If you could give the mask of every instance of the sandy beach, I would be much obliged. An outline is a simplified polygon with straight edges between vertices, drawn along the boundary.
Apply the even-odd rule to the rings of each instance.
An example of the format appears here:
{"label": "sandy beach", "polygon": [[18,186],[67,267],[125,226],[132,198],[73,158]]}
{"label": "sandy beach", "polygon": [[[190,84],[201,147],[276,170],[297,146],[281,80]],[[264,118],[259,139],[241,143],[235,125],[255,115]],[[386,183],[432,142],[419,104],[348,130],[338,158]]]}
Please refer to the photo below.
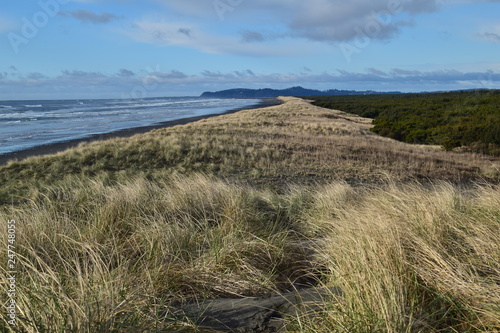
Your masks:
{"label": "sandy beach", "polygon": [[234,113],[246,109],[255,109],[280,104],[280,101],[275,98],[264,98],[258,103],[249,107],[239,108],[233,109],[223,113],[215,114],[210,114],[199,116],[177,119],[159,123],[154,125],[138,127],[120,130],[107,133],[92,135],[88,137],[84,138],[65,141],[44,145],[14,152],[0,155],[0,166],[5,165],[12,160],[17,160],[19,161],[29,157],[52,154],[75,147],[84,142],[90,142],[104,140],[121,137],[127,137],[148,132],[157,129],[170,127],[189,123],[217,116]]}

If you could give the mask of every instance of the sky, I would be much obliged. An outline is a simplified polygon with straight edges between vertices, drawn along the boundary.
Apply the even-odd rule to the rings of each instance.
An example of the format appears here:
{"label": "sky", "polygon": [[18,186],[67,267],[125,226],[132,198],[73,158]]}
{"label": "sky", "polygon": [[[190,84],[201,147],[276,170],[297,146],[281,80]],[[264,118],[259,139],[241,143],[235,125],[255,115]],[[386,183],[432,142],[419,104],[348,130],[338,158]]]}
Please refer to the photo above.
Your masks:
{"label": "sky", "polygon": [[143,98],[166,96],[197,96],[203,92],[235,88],[271,88],[280,89],[296,86],[322,90],[333,89],[418,92],[481,88],[500,89],[500,0],[186,0],[24,0],[20,1],[4,1],[0,15],[0,100],[33,99]]}

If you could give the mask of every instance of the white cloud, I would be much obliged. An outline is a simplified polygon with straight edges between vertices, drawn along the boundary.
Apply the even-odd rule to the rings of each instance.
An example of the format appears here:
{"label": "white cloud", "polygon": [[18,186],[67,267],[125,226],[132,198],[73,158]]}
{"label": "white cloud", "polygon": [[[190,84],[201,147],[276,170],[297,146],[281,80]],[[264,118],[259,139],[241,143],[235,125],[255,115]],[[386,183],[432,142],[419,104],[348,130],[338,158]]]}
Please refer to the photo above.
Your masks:
{"label": "white cloud", "polygon": [[221,35],[208,32],[208,30],[195,24],[186,22],[174,22],[169,19],[146,19],[133,22],[129,29],[120,32],[135,40],[140,42],[164,46],[179,46],[193,49],[212,54],[227,54],[251,56],[294,56],[307,54],[307,51],[296,41],[279,41],[271,43],[250,44],[245,42],[243,37],[236,35]]}
{"label": "white cloud", "polygon": [[[156,0],[162,3],[170,9],[170,17],[157,15],[134,21],[128,29],[122,29],[122,33],[136,41],[163,46],[174,46],[194,49],[206,53],[251,56],[277,56],[286,57],[307,55],[313,53],[320,43],[344,42],[358,38],[362,34],[374,39],[387,39],[398,33],[399,29],[411,23],[411,16],[426,11],[436,10],[436,0],[358,0],[354,3],[341,0],[311,0],[307,2],[300,0],[261,0],[247,1],[239,0],[225,1],[226,7],[222,22],[220,10],[214,7],[214,1],[200,1],[196,2],[181,0]],[[172,11],[184,21],[173,19]],[[304,40],[310,42],[305,48]],[[255,25],[262,29],[255,30]]]}
{"label": "white cloud", "polygon": [[370,38],[379,39],[386,39],[395,34],[398,30],[400,25],[406,22],[397,19],[398,14],[408,9],[403,6],[399,1],[394,2],[394,5],[388,5],[387,0],[379,0],[371,1],[365,0],[357,1],[355,5],[353,2],[320,0],[315,0],[303,7],[300,13],[290,13],[291,18],[287,23],[291,34],[306,38],[311,40],[336,42],[341,41],[348,41],[354,39],[361,33],[368,34]]}
{"label": "white cloud", "polygon": [[[410,26],[414,23],[414,16],[446,9],[446,5],[459,3],[500,2],[500,0],[358,0],[354,1],[336,0],[254,0],[250,1],[240,0],[191,1],[181,0],[156,0],[171,9],[184,15],[210,20],[208,24],[212,25],[221,20],[242,25],[264,26],[271,25],[278,29],[279,33],[263,34],[259,31],[243,29],[242,40],[253,43],[264,42],[272,39],[276,40],[284,37],[303,38],[314,41],[331,43],[351,41],[364,35],[372,39],[386,40],[398,34],[403,27]],[[213,5],[217,3],[224,4],[222,11]]]}
{"label": "white cloud", "polygon": [[[407,19],[402,19],[399,14],[403,13],[410,16],[437,10],[438,6],[438,0],[359,0],[355,1],[333,0],[256,0],[252,1],[241,1],[225,2],[228,7],[224,12],[223,19],[230,21],[255,24],[264,20],[281,24],[288,30],[286,35],[317,41],[339,42],[351,40],[357,37],[360,30],[369,32],[371,38],[378,39],[385,39],[389,38],[398,32],[400,27],[408,25]],[[182,0],[163,0],[165,5],[188,15],[192,15],[209,19],[217,19],[217,16],[221,16],[213,5],[214,1],[204,1],[194,2]],[[256,34],[250,35],[247,31],[247,39],[257,41],[261,38]]]}

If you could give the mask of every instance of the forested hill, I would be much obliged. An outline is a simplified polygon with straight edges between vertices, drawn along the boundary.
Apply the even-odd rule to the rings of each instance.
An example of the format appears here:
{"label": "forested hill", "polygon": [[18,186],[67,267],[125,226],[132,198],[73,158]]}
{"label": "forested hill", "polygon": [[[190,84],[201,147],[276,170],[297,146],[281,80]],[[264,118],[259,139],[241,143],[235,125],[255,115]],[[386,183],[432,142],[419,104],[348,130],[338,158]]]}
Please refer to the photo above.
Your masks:
{"label": "forested hill", "polygon": [[[364,95],[385,94],[389,94],[384,92],[366,91],[340,90],[334,89],[321,91],[321,90],[308,89],[298,86],[285,89],[272,89],[268,88],[262,89],[251,89],[239,88],[213,92],[204,92],[200,97],[211,98],[259,98],[285,96],[310,96],[343,95]],[[393,94],[397,94],[400,92],[389,92]]]}

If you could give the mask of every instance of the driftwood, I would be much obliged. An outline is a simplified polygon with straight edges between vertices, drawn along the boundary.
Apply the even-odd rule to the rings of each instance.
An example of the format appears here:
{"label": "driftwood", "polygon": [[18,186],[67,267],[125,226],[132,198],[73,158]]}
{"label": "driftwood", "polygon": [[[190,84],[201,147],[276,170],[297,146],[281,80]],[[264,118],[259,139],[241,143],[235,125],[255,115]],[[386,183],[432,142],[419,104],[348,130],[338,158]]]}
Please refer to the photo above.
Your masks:
{"label": "driftwood", "polygon": [[178,309],[177,314],[188,318],[199,327],[207,332],[235,332],[239,333],[254,332],[264,333],[279,332],[283,325],[283,317],[288,316],[295,316],[299,314],[321,310],[325,302],[341,296],[339,288],[321,288],[311,287],[282,294],[275,294],[264,297],[246,298],[226,298],[200,301],[187,304]]}

